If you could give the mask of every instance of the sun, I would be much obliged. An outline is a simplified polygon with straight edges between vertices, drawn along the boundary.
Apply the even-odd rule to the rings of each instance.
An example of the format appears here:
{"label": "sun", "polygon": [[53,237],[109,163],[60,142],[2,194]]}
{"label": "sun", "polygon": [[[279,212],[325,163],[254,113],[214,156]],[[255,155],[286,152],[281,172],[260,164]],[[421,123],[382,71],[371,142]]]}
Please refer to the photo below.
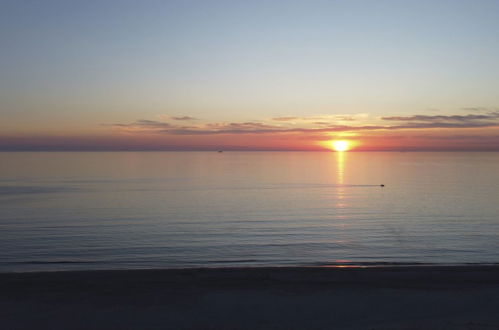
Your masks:
{"label": "sun", "polygon": [[335,151],[339,151],[341,152],[350,150],[351,146],[350,147],[350,142],[346,140],[333,140],[335,141],[331,141],[332,146]]}

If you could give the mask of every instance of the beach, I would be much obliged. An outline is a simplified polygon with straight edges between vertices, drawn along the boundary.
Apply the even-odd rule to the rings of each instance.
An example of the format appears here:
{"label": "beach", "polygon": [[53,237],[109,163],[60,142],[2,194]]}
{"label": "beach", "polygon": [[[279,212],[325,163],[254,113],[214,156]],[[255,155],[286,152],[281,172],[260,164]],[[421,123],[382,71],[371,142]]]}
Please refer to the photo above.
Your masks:
{"label": "beach", "polygon": [[0,273],[0,317],[3,329],[499,329],[499,266],[395,266],[373,267],[293,267],[176,269],[148,270],[74,271],[17,273]]}

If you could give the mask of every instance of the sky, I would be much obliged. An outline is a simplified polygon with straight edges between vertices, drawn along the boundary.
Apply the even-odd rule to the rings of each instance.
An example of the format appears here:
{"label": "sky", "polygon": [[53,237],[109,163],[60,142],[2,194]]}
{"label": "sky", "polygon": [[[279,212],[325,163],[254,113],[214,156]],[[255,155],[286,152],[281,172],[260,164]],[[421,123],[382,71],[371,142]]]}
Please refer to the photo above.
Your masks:
{"label": "sky", "polygon": [[349,140],[354,150],[499,150],[499,0],[337,1],[303,0],[199,1],[107,0],[0,0],[0,150],[329,150],[332,140]]}

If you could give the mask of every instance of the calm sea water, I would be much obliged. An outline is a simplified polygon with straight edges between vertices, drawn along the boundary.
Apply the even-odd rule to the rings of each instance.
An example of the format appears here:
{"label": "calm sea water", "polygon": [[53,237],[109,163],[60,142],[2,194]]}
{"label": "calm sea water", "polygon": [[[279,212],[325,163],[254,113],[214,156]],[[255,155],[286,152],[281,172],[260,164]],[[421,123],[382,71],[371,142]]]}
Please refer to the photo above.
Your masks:
{"label": "calm sea water", "polygon": [[499,153],[392,153],[234,152],[127,152],[23,153],[0,153],[0,271],[9,271],[245,266],[362,264],[367,265],[433,263],[499,263]]}

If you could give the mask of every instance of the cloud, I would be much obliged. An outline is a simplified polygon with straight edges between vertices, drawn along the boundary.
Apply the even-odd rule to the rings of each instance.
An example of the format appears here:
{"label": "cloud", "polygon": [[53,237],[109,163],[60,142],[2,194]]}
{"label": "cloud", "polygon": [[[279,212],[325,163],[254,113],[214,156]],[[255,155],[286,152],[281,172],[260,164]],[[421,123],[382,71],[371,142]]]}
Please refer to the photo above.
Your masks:
{"label": "cloud", "polygon": [[305,120],[274,121],[270,119],[264,120],[224,122],[204,122],[188,123],[169,119],[158,120],[140,119],[127,123],[103,124],[103,126],[114,129],[124,134],[106,134],[98,136],[0,136],[0,150],[167,150],[206,150],[220,147],[240,150],[295,149],[313,149],[317,142],[331,139],[335,136],[345,136],[362,141],[364,150],[396,150],[401,149],[427,150],[437,148],[445,149],[488,150],[497,150],[499,146],[497,132],[499,125],[499,110],[490,112],[455,115],[429,115],[391,116],[376,118],[363,114],[352,115],[354,121],[338,121],[333,119],[343,115],[324,115],[325,120],[313,120],[309,117]]}
{"label": "cloud", "polygon": [[342,121],[354,121],[358,119],[354,116],[336,116],[335,119]]}
{"label": "cloud", "polygon": [[398,121],[405,122],[405,124],[392,126],[389,129],[396,129],[411,128],[415,129],[432,128],[462,128],[485,127],[490,127],[499,126],[499,112],[496,111],[485,114],[450,115],[436,115],[432,116],[424,115],[400,116],[383,117],[380,119],[387,121]]}
{"label": "cloud", "polygon": [[297,116],[283,117],[276,117],[272,118],[272,120],[277,121],[287,122],[288,121],[306,121],[310,122],[317,121],[354,121],[360,118],[363,118],[367,116],[364,114],[356,114],[354,115],[321,115],[306,117],[307,116],[301,117]]}
{"label": "cloud", "polygon": [[150,120],[146,120],[142,119],[141,120],[137,120],[134,124],[134,125],[139,126],[148,127],[159,128],[163,128],[172,127],[172,125],[168,123]]}
{"label": "cloud", "polygon": [[208,127],[221,130],[229,129],[230,130],[244,130],[265,129],[278,129],[281,127],[279,126],[265,124],[257,122],[243,122],[239,123],[237,122],[234,122],[230,123],[216,123],[208,124],[207,127]]}
{"label": "cloud", "polygon": [[171,119],[179,121],[189,121],[198,120],[197,118],[189,116],[174,116],[170,117]]}
{"label": "cloud", "polygon": [[462,115],[436,115],[432,116],[424,115],[400,116],[382,117],[381,120],[394,121],[407,121],[431,122],[438,123],[447,122],[452,123],[450,122],[470,123],[474,122],[478,120],[493,120],[499,118],[499,112],[490,112],[489,114],[479,115],[474,114]]}
{"label": "cloud", "polygon": [[274,117],[276,118],[272,118],[272,120],[277,121],[291,121],[301,119],[301,117]]}
{"label": "cloud", "polygon": [[102,124],[105,126],[109,126],[119,128],[141,128],[139,127],[146,128],[169,128],[174,126],[169,123],[150,120],[140,119],[134,122],[126,124],[119,123],[111,124]]}
{"label": "cloud", "polygon": [[492,127],[499,126],[499,122],[467,122],[459,123],[437,122],[430,122],[428,123],[417,123],[401,125],[389,126],[385,126],[384,130],[385,129],[389,130],[404,129],[415,129],[436,128],[473,128],[488,127]]}
{"label": "cloud", "polygon": [[332,119],[337,118],[348,121],[355,121],[368,117],[363,115],[355,115],[346,117],[342,115],[335,115],[319,117],[302,117],[308,120],[312,118],[325,118],[332,121],[291,121],[291,118],[301,120],[301,117],[276,117],[282,124],[277,125],[260,121],[234,122],[215,122],[189,126],[160,121],[141,119],[131,123],[106,125],[134,133],[166,134],[177,135],[204,135],[277,134],[290,134],[307,133],[318,134],[327,133],[390,130],[445,128],[475,128],[499,126],[499,111],[483,114],[447,115],[420,115],[380,117],[384,122],[401,122],[393,125],[366,124],[362,125],[344,125],[339,122],[334,123]]}
{"label": "cloud", "polygon": [[238,123],[233,123],[214,129],[174,129],[161,131],[164,133],[168,133],[178,135],[209,135],[232,134],[262,134],[307,133],[321,133],[336,132],[357,131],[366,130],[389,129],[389,126],[376,126],[372,125],[362,126],[331,126],[323,128],[309,128],[293,127],[287,128],[265,125],[252,127],[244,125],[244,127],[235,124]]}

